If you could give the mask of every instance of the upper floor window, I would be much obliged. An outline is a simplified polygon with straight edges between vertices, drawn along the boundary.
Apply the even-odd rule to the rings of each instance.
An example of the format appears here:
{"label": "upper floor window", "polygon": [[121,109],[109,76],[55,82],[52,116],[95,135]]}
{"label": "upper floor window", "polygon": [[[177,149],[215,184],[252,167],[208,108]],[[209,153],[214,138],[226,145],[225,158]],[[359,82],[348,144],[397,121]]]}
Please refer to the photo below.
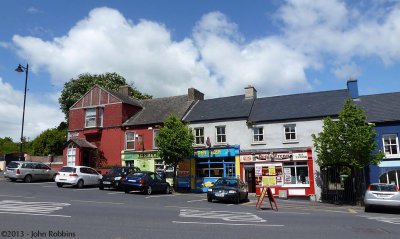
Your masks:
{"label": "upper floor window", "polygon": [[135,133],[133,132],[126,132],[125,143],[125,149],[128,150],[134,150],[135,148]]}
{"label": "upper floor window", "polygon": [[263,127],[254,127],[253,130],[253,142],[256,143],[263,142],[264,140],[264,136]]}
{"label": "upper floor window", "polygon": [[204,128],[195,128],[195,144],[200,145],[204,145],[205,141],[204,140]]}
{"label": "upper floor window", "polygon": [[87,128],[91,127],[95,127],[96,125],[96,109],[94,108],[88,108],[90,109],[86,109],[85,118],[85,127]]}
{"label": "upper floor window", "polygon": [[387,135],[383,135],[383,144],[384,152],[386,156],[396,155],[399,154],[399,148],[398,139],[396,134],[389,134]]}
{"label": "upper floor window", "polygon": [[104,109],[102,108],[87,108],[85,112],[85,126],[86,128],[97,127],[102,127],[103,125],[103,113]]}
{"label": "upper floor window", "polygon": [[154,130],[153,133],[153,148],[156,149],[158,148],[157,141],[156,143],[156,138],[159,132],[159,130]]}
{"label": "upper floor window", "polygon": [[216,142],[221,144],[222,143],[226,143],[226,131],[225,126],[216,126]]}
{"label": "upper floor window", "polygon": [[291,124],[289,125],[284,125],[284,137],[285,141],[292,141],[297,139],[296,134],[296,126],[295,124]]}

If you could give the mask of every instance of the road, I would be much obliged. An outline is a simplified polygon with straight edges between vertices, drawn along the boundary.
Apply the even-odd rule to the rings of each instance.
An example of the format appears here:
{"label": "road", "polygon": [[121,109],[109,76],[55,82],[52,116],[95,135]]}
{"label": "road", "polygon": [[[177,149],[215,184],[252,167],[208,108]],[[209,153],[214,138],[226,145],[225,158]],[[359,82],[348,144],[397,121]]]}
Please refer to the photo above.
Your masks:
{"label": "road", "polygon": [[126,194],[122,192],[106,190],[101,191],[96,188],[75,189],[71,187],[57,188],[54,182],[42,182],[27,184],[0,179],[0,238],[112,238],[116,239],[131,238],[161,238],[172,239],[207,238],[294,238],[299,239],[322,238],[326,239],[349,238],[399,238],[400,232],[400,214],[392,214],[385,212],[364,213],[361,207],[337,206],[293,200],[278,200],[279,210],[271,210],[265,202],[261,209],[256,209],[255,204],[256,197],[252,196],[251,201],[238,205],[226,203],[208,203],[204,194],[176,193],[168,195],[158,194],[149,196],[136,193]]}

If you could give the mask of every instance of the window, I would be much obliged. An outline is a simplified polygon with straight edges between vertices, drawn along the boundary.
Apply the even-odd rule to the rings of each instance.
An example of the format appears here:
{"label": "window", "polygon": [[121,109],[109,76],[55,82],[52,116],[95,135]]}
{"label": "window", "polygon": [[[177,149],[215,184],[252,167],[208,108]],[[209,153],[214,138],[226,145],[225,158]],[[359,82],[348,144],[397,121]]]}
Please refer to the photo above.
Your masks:
{"label": "window", "polygon": [[217,126],[216,129],[216,142],[221,144],[222,143],[226,143],[226,135],[225,126]]}
{"label": "window", "polygon": [[128,150],[134,150],[135,148],[135,133],[133,132],[127,132],[126,134],[126,138],[125,143],[126,141],[125,149]]}
{"label": "window", "polygon": [[153,148],[155,149],[159,148],[158,147],[156,140],[155,140],[159,132],[159,130],[154,130],[153,133]]}
{"label": "window", "polygon": [[204,145],[204,128],[195,128],[195,144],[200,145]]}
{"label": "window", "polygon": [[284,167],[284,183],[287,184],[309,184],[309,179],[308,166],[306,162],[296,162],[292,163],[285,163],[283,167]]}
{"label": "window", "polygon": [[91,127],[95,127],[96,125],[96,109],[94,108],[89,108],[91,109],[86,109],[85,120],[85,127],[87,128]]}
{"label": "window", "polygon": [[285,135],[284,137],[285,141],[291,141],[296,140],[296,125],[292,124],[293,125],[284,125],[284,135]]}
{"label": "window", "polygon": [[390,134],[388,135],[383,135],[383,144],[384,152],[386,156],[397,155],[399,151],[398,139],[396,134]]}
{"label": "window", "polygon": [[97,123],[97,127],[102,127],[103,125],[103,117],[104,109],[102,108],[98,108],[98,114]]}
{"label": "window", "polygon": [[71,143],[72,144],[69,144],[67,151],[67,166],[75,166],[76,147],[75,146],[75,145]]}
{"label": "window", "polygon": [[264,140],[263,135],[264,135],[263,131],[263,127],[254,127],[253,130],[253,142],[256,143],[263,142]]}

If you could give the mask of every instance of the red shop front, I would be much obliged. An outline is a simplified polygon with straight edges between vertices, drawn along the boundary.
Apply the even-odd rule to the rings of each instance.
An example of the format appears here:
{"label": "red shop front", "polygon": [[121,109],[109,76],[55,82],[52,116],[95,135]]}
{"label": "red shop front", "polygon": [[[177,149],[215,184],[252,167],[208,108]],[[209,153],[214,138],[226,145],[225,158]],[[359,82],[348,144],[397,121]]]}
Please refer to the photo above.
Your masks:
{"label": "red shop front", "polygon": [[278,152],[280,151],[252,152],[241,152],[240,158],[241,164],[241,176],[244,181],[248,183],[249,192],[255,192],[259,196],[261,187],[269,186],[273,194],[283,197],[304,196],[308,196],[315,195],[314,177],[313,168],[312,152],[311,148],[307,148],[303,149]]}

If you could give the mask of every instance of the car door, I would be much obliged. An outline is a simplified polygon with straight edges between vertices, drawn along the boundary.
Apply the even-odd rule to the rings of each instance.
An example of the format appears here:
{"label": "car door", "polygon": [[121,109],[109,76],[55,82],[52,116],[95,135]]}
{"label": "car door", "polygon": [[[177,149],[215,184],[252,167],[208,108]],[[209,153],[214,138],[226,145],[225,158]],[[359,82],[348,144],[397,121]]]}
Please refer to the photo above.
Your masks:
{"label": "car door", "polygon": [[92,168],[88,168],[88,171],[90,175],[91,180],[91,184],[93,185],[97,185],[99,182],[99,173],[93,169]]}
{"label": "car door", "polygon": [[155,185],[157,185],[156,187],[158,192],[160,192],[165,191],[166,185],[165,179],[164,181],[158,174],[154,174],[155,179],[154,182],[155,180]]}
{"label": "car door", "polygon": [[47,180],[51,180],[53,177],[54,176],[52,171],[50,167],[44,164],[41,164],[41,167],[43,171],[43,179]]}
{"label": "car door", "polygon": [[83,180],[85,185],[92,185],[92,179],[88,169],[90,168],[82,167],[80,169],[80,175],[79,175],[82,180]]}

